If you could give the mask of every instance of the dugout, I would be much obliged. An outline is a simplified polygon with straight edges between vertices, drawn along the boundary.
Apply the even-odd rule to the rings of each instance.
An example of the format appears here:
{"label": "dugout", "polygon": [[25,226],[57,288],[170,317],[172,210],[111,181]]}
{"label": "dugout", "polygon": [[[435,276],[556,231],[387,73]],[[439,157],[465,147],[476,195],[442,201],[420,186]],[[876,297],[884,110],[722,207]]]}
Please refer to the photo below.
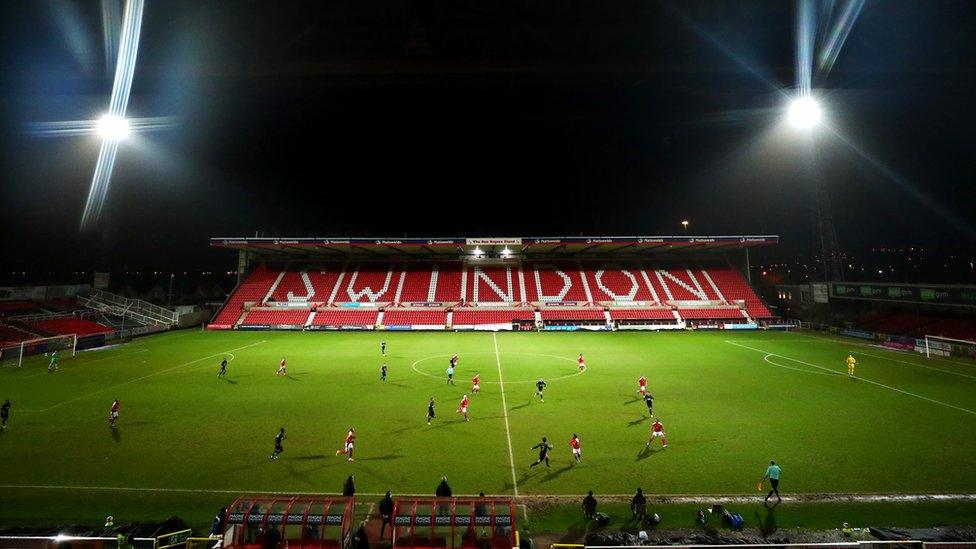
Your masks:
{"label": "dugout", "polygon": [[229,507],[226,519],[226,528],[223,538],[223,546],[247,549],[273,549],[278,547],[301,548],[337,548],[345,546],[353,526],[354,497],[312,496],[241,496]]}
{"label": "dugout", "polygon": [[395,501],[392,519],[393,525],[393,548],[510,549],[516,546],[516,534],[515,505],[511,498],[462,498],[399,498]]}

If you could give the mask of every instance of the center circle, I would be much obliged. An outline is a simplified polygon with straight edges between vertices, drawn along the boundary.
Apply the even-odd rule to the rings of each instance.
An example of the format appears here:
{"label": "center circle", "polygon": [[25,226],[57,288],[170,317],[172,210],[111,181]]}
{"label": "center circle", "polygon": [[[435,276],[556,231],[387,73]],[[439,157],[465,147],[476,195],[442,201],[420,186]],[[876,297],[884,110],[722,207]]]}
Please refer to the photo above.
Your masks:
{"label": "center circle", "polygon": [[[575,358],[571,358],[543,353],[517,352],[511,352],[499,351],[497,355],[504,356],[542,357],[553,361],[566,362],[572,365],[568,367],[554,367],[550,364],[533,365],[533,371],[536,372],[531,379],[508,379],[507,374],[504,379],[504,384],[532,384],[541,377],[548,382],[570,378],[583,374],[576,366],[577,362]],[[420,375],[443,380],[446,375],[443,371],[432,373],[417,366],[425,363],[438,362],[446,366],[452,354],[443,354],[420,358],[411,364],[411,368]],[[482,352],[470,352],[460,355],[459,366],[455,377],[460,378],[465,374],[469,375],[477,370],[466,366],[464,357],[474,355],[496,355],[496,351],[484,351]],[[482,375],[482,384],[500,384],[497,380],[484,379],[486,372],[489,376],[498,370],[496,360],[491,360],[491,364],[485,364],[485,368],[481,369]],[[502,360],[502,370],[505,371],[505,364]]]}

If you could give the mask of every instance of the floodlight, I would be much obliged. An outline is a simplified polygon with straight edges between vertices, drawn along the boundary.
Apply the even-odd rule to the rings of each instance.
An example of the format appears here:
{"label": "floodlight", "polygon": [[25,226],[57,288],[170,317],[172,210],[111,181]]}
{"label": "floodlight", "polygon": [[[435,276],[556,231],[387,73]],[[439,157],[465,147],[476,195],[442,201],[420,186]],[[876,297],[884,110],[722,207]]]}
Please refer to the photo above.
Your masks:
{"label": "floodlight", "polygon": [[129,122],[123,118],[111,114],[107,114],[98,120],[96,128],[97,132],[103,139],[112,140],[117,140],[124,139],[129,133]]}
{"label": "floodlight", "polygon": [[790,124],[799,129],[806,129],[811,128],[819,124],[822,118],[822,111],[818,102],[814,99],[810,97],[804,97],[795,100],[790,104],[787,117]]}

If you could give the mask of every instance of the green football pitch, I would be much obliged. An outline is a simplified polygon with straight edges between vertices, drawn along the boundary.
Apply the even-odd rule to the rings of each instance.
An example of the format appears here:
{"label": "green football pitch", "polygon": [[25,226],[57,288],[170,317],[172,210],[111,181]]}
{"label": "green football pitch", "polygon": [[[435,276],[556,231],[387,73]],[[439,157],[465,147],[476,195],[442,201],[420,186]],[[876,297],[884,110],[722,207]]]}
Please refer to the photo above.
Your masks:
{"label": "green football pitch", "polygon": [[[782,493],[976,493],[976,366],[964,360],[934,359],[811,334],[752,332],[646,333],[431,333],[361,332],[324,333],[182,331],[143,338],[112,349],[82,352],[48,374],[43,357],[0,370],[0,397],[13,401],[9,427],[0,436],[0,523],[107,514],[122,505],[145,515],[178,514],[179,502],[227,503],[246,492],[338,492],[347,476],[354,474],[358,493],[432,493],[441,476],[448,477],[455,494],[581,494],[591,489],[601,494],[626,494],[641,486],[650,494],[757,494],[756,485],[771,458],[783,467]],[[637,393],[637,378],[646,374],[656,413],[665,426],[669,447],[645,449],[651,422]],[[469,423],[454,411],[475,372],[481,373],[482,392],[471,396]],[[538,453],[530,449],[545,435],[554,446],[550,467],[530,467]],[[355,463],[336,456],[349,426],[357,430]],[[273,437],[282,425],[288,431],[281,460],[272,461]],[[582,439],[583,462],[574,466],[568,442],[574,432]],[[108,409],[114,398],[122,402],[117,429],[108,428]],[[449,356],[460,355],[455,387],[445,381]],[[858,361],[857,379],[848,379],[844,359],[851,350]],[[430,396],[437,401],[437,417],[429,427],[424,418]],[[534,381],[546,379],[545,403],[534,398]],[[226,380],[216,377],[221,357],[230,359]],[[288,376],[275,376],[280,358],[287,357]],[[588,370],[578,373],[576,354],[584,353]],[[383,361],[390,367],[386,382],[379,379]],[[380,355],[380,341],[387,341],[387,356]]]}

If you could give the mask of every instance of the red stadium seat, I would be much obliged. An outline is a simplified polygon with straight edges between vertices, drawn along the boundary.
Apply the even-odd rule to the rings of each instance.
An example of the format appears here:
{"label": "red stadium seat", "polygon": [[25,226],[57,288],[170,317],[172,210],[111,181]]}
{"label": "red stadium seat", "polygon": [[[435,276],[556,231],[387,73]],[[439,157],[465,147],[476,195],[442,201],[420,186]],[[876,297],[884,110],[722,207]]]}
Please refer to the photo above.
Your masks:
{"label": "red stadium seat", "polygon": [[[670,306],[680,308],[687,319],[744,319],[737,305],[742,302],[749,317],[768,320],[772,315],[740,273],[727,264],[707,266],[668,264],[609,264],[598,262],[530,262],[463,266],[459,261],[440,262],[400,263],[378,262],[329,267],[294,268],[283,272],[261,265],[235,290],[211,326],[230,329],[242,318],[245,303],[262,303],[270,292],[273,301],[308,303],[311,308],[349,302],[374,303],[381,307],[391,304],[382,323],[389,325],[440,325],[446,323],[445,311],[401,309],[398,304],[438,302],[446,308],[456,304],[511,303],[512,309],[485,311],[460,307],[454,312],[454,325],[498,324],[519,320],[531,320],[533,316],[520,313],[510,316],[522,302],[543,307],[543,320],[605,320],[601,307],[586,305],[608,305],[614,320],[671,320]],[[375,321],[376,311],[347,311],[336,315],[328,313],[312,321],[315,326],[343,325],[347,319],[355,319],[350,325],[373,325],[360,317],[365,314]],[[278,324],[261,315],[248,315],[244,322],[249,324]],[[545,308],[546,304],[557,302],[578,305],[567,309]]]}
{"label": "red stadium seat", "polygon": [[354,308],[346,309],[342,308],[336,309],[329,308],[329,309],[320,308],[316,312],[311,325],[319,327],[339,327],[346,326],[371,327],[376,325],[379,312],[374,309],[364,309]]}
{"label": "red stadium seat", "polygon": [[262,264],[257,267],[231,294],[224,306],[209,326],[216,328],[229,328],[235,325],[242,313],[245,302],[261,302],[271,289],[279,273],[270,271]]}
{"label": "red stadium seat", "polygon": [[38,337],[37,336],[28,332],[24,331],[12,326],[0,324],[0,348],[4,348],[10,346],[18,344],[23,341]]}
{"label": "red stadium seat", "polygon": [[719,268],[711,268],[707,269],[708,274],[721,291],[726,301],[730,303],[740,300],[745,302],[747,314],[754,319],[760,319],[773,318],[769,311],[740,272],[729,266]]}
{"label": "red stadium seat", "polygon": [[637,301],[654,302],[658,301],[651,292],[640,266],[632,265],[589,265],[584,268],[583,272],[595,301]]}
{"label": "red stadium seat", "polygon": [[740,309],[727,307],[722,308],[716,307],[711,308],[681,309],[676,310],[681,318],[691,320],[745,320]]}
{"label": "red stadium seat", "polygon": [[534,320],[534,311],[528,310],[496,309],[488,309],[468,308],[466,309],[454,309],[452,321],[454,326],[490,325],[495,324],[509,324],[516,321]]}
{"label": "red stadium seat", "polygon": [[605,321],[604,310],[594,308],[586,309],[560,308],[542,309],[540,313],[543,321],[556,320],[598,320]]}
{"label": "red stadium seat", "polygon": [[402,309],[388,309],[384,312],[383,319],[383,324],[389,326],[423,325],[438,326],[446,326],[447,316],[446,311],[442,310]]}
{"label": "red stadium seat", "polygon": [[476,266],[467,268],[467,275],[465,293],[465,301],[469,303],[487,302],[492,303],[516,303],[521,301],[521,292],[519,284],[517,265],[507,265],[503,266]]}
{"label": "red stadium seat", "polygon": [[364,302],[373,303],[394,301],[400,271],[391,265],[385,264],[374,265],[368,264],[351,266],[346,270],[345,275],[339,287],[334,303],[357,302]]}
{"label": "red stadium seat", "polygon": [[425,266],[405,268],[403,272],[404,280],[399,297],[395,301],[399,303],[421,302],[434,302],[436,294],[436,287],[432,288],[431,281],[438,282],[440,277],[440,273],[437,274],[437,280],[434,279],[433,265],[423,265]]}
{"label": "red stadium seat", "polygon": [[671,309],[610,309],[611,320],[667,320],[673,322],[678,322]]}
{"label": "red stadium seat", "polygon": [[45,332],[56,334],[76,334],[80,337],[89,335],[106,334],[114,332],[113,328],[104,325],[93,321],[72,316],[65,316],[35,321],[28,324],[32,327]]}
{"label": "red stadium seat", "polygon": [[241,323],[242,326],[257,325],[297,325],[304,326],[311,313],[309,310],[251,310],[246,315],[244,319]]}
{"label": "red stadium seat", "polygon": [[564,263],[556,264],[548,263],[532,263],[523,266],[527,300],[531,302],[572,302],[585,303],[593,301],[587,297],[586,288],[578,266]]}

